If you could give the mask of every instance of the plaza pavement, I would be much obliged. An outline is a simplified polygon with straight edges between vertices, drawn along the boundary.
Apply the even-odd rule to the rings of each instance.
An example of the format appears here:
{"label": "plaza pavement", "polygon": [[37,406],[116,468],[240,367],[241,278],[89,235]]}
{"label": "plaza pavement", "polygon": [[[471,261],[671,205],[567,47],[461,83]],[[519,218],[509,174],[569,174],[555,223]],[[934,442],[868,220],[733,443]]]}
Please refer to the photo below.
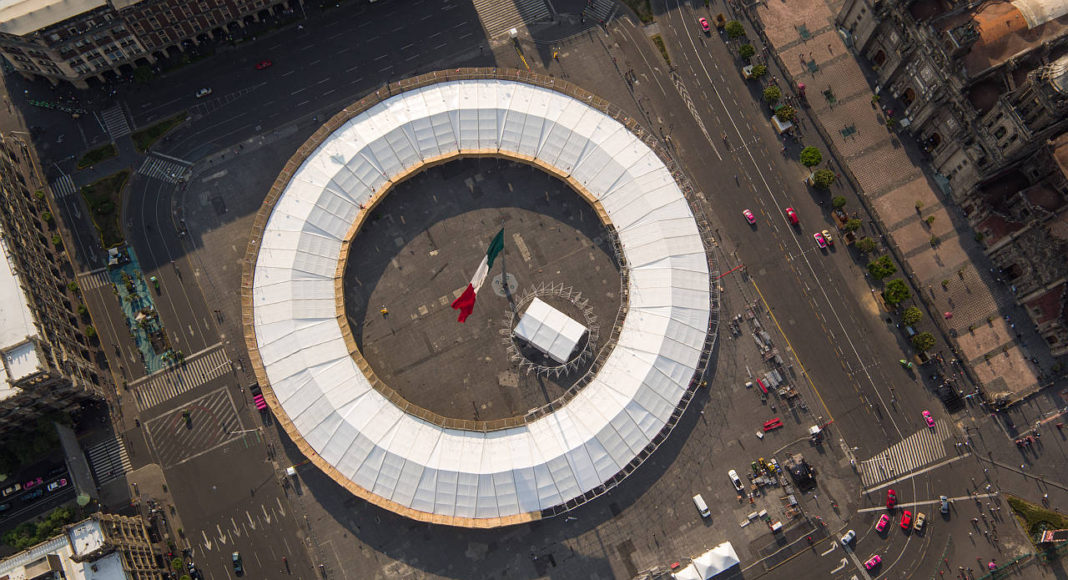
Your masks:
{"label": "plaza pavement", "polygon": [[[909,136],[900,137],[886,126],[882,112],[872,101],[873,92],[859,58],[847,48],[834,22],[841,0],[782,0],[757,3],[749,13],[769,51],[777,57],[788,87],[806,86],[807,111],[831,145],[844,173],[854,183],[884,234],[882,242],[895,248],[898,260],[933,313],[952,313],[952,317],[935,316],[944,333],[956,337],[955,356],[966,362],[976,380],[991,394],[1012,391],[1014,398],[1027,396],[1044,386],[1042,369],[1053,365],[1046,351],[1026,349],[1026,342],[1042,343],[1031,323],[1015,328],[1012,317],[1027,320],[1004,285],[997,285],[986,273],[989,264],[959,208],[955,207],[917,163],[920,157]],[[1038,369],[1030,360],[1041,358]]]}

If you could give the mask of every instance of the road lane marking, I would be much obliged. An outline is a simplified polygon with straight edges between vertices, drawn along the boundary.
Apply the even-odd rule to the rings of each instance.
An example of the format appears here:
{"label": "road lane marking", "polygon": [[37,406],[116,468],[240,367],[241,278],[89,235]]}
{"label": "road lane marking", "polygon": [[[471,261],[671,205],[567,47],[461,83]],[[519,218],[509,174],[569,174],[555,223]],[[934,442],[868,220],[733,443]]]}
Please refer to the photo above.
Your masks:
{"label": "road lane marking", "polygon": [[305,90],[306,86],[305,88],[301,88],[297,90],[290,93],[291,96],[295,95]]}
{"label": "road lane marking", "polygon": [[383,54],[373,59],[374,61],[378,61],[383,59],[388,58],[389,55],[387,54]]}
{"label": "road lane marking", "polygon": [[294,74],[295,71],[291,70],[281,75],[283,77],[290,76],[288,75]]}

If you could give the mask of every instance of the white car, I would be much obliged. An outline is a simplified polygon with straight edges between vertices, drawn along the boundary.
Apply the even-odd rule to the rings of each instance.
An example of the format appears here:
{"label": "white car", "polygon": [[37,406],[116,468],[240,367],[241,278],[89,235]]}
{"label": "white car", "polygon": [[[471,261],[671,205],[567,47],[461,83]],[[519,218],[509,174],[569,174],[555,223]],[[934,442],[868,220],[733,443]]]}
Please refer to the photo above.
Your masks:
{"label": "white car", "polygon": [[195,94],[196,98],[202,98],[212,94],[212,89],[205,87],[197,90]]}
{"label": "white car", "polygon": [[728,475],[733,485],[738,492],[742,492],[744,488],[743,484],[735,470],[732,469],[728,471]]}
{"label": "white car", "polygon": [[855,540],[856,534],[854,530],[850,529],[847,533],[842,536],[840,540],[843,546],[848,546]]}
{"label": "white car", "polygon": [[949,501],[946,495],[941,495],[939,499],[940,501],[940,512],[944,514],[948,514],[950,509],[949,506]]}

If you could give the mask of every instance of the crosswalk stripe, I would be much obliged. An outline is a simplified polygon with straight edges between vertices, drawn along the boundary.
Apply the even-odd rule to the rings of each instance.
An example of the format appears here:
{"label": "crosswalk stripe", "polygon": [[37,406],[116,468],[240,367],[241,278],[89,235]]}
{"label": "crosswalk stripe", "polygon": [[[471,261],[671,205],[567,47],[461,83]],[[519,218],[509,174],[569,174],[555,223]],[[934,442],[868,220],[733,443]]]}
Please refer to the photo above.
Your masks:
{"label": "crosswalk stripe", "polygon": [[861,462],[861,479],[865,488],[902,475],[946,457],[945,441],[951,434],[943,422],[938,422],[934,429],[926,428],[909,436],[869,459]]}
{"label": "crosswalk stripe", "polygon": [[138,173],[147,177],[154,178],[171,183],[176,183],[180,180],[185,177],[189,170],[189,167],[176,161],[149,155],[138,169]]}
{"label": "crosswalk stripe", "polygon": [[117,105],[102,112],[102,118],[109,134],[113,140],[132,133],[124,112],[121,106]]}
{"label": "crosswalk stripe", "polygon": [[98,484],[102,485],[120,477],[132,469],[132,463],[125,447],[121,441],[114,436],[96,444],[87,450],[87,457]]}
{"label": "crosswalk stripe", "polygon": [[474,6],[488,38],[492,39],[507,32],[514,27],[518,28],[529,23],[551,19],[552,14],[544,0],[474,0]]}
{"label": "crosswalk stripe", "polygon": [[50,184],[56,200],[61,200],[69,196],[77,193],[77,189],[73,181],[69,175],[64,175]]}
{"label": "crosswalk stripe", "polygon": [[89,291],[112,284],[110,277],[105,269],[99,269],[94,271],[79,274],[79,286],[82,291]]}
{"label": "crosswalk stripe", "polygon": [[232,364],[225,351],[220,345],[212,350],[196,358],[188,359],[182,364],[166,369],[148,377],[134,387],[138,408],[142,411],[161,404],[212,380],[231,372]]}

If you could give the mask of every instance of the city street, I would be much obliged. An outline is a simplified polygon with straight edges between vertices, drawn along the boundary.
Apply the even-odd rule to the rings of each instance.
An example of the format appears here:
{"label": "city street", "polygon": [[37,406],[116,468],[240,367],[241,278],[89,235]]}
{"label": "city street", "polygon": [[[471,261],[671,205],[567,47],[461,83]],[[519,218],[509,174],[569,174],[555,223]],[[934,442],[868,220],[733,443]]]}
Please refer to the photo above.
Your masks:
{"label": "city street", "polygon": [[[1052,426],[1065,402],[1052,398],[1013,410],[1011,428],[968,399],[967,409],[949,415],[936,395],[937,366],[902,368],[909,342],[876,295],[861,253],[840,241],[823,251],[812,234],[835,229],[830,199],[840,195],[863,223],[859,234],[886,243],[845,179],[826,192],[808,186],[798,153],[808,144],[830,154],[801,107],[800,138],[779,137],[760,92],[781,73],[771,62],[767,78],[745,81],[735,41],[701,31],[697,19],[731,11],[725,3],[654,2],[657,30],[671,59],[670,66],[630,15],[600,26],[577,18],[582,2],[560,3],[560,20],[517,42],[487,38],[470,2],[346,4],[166,74],[146,85],[124,85],[113,101],[133,130],[186,110],[189,119],[143,156],[123,134],[118,137],[120,157],[79,173],[73,162],[84,150],[116,136],[98,114],[75,120],[35,109],[26,123],[43,127],[38,144],[60,216],[74,241],[81,287],[119,383],[119,422],[138,469],[149,462],[162,468],[182,528],[176,532],[208,579],[233,578],[230,553],[241,551],[248,578],[266,578],[358,577],[525,578],[631,577],[687,559],[725,540],[732,541],[742,561],[741,577],[858,578],[929,576],[1033,551],[998,492],[1012,492],[1036,503],[1045,494],[1061,506],[1068,497],[1065,437]],[[251,407],[239,288],[252,219],[289,156],[332,114],[385,84],[431,70],[478,66],[525,67],[578,84],[621,108],[662,140],[695,185],[717,242],[712,251],[721,276],[720,320],[742,319],[738,334],[722,324],[709,379],[667,441],[619,487],[565,516],[503,530],[462,530],[419,524],[358,500],[310,465],[272,419]],[[145,278],[159,280],[152,297],[168,339],[186,360],[148,373],[114,296],[100,243],[76,188],[121,168],[132,170],[122,215],[127,238]],[[816,470],[818,486],[809,492],[768,488],[750,504],[729,484],[728,468],[744,475],[758,458],[784,458],[801,452]],[[796,400],[745,386],[774,368],[766,354],[780,353],[785,381],[798,392]],[[1032,452],[1012,444],[1038,420],[1045,435]],[[905,509],[928,517],[922,532],[898,526]],[[751,515],[763,508],[786,526],[777,534]],[[690,499],[700,492],[713,514],[703,522]],[[784,499],[793,494],[799,503],[797,516],[787,520]],[[808,429],[824,426],[823,445],[809,444]],[[490,164],[472,169],[471,180],[481,180],[494,171]],[[761,424],[780,417],[784,427],[764,434]],[[877,553],[882,567],[869,573],[862,563]],[[883,512],[893,516],[884,532],[873,529]],[[890,487],[899,497],[895,511],[884,507]],[[848,548],[837,540],[850,528],[858,535]],[[32,84],[19,80],[8,87],[16,95]],[[942,494],[951,500],[949,514],[938,513]],[[785,208],[795,210],[800,224],[790,225]],[[935,419],[931,428],[920,414],[927,409]],[[213,92],[200,100],[194,93],[204,86]],[[959,378],[953,388],[971,391]]]}

